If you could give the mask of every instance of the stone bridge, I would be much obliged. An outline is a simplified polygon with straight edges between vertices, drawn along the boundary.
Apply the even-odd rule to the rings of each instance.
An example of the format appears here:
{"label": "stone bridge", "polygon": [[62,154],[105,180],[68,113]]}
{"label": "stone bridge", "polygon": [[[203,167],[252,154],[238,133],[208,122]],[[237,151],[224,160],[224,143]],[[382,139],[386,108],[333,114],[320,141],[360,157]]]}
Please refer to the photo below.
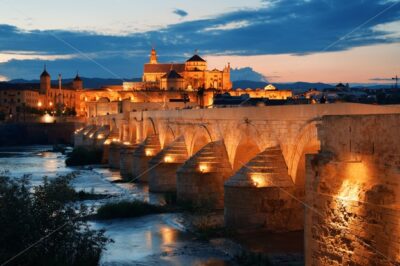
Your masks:
{"label": "stone bridge", "polygon": [[306,154],[316,154],[320,149],[320,141],[316,132],[323,116],[335,115],[354,115],[398,113],[400,108],[395,106],[383,106],[343,103],[337,104],[297,105],[285,106],[178,110],[172,111],[154,111],[134,112],[93,118],[87,126],[76,134],[75,139],[76,145],[97,145],[104,146],[106,160],[112,168],[119,168],[123,176],[127,179],[140,182],[148,182],[150,191],[157,192],[176,191],[178,200],[200,204],[218,209],[225,208],[225,225],[237,228],[261,227],[276,231],[301,230],[304,224],[305,176]]}
{"label": "stone bridge", "polygon": [[87,126],[77,131],[75,135],[75,145],[99,146],[104,148],[104,159],[110,167],[120,169],[122,176],[128,180],[149,183],[149,189],[154,192],[176,192],[179,201],[203,205],[210,208],[224,209],[225,226],[241,229],[261,228],[277,232],[304,230],[306,265],[399,265],[400,261],[400,159],[400,143],[398,139],[400,128],[400,106],[383,106],[343,103],[336,104],[300,105],[264,107],[202,109],[134,112],[92,118]]}

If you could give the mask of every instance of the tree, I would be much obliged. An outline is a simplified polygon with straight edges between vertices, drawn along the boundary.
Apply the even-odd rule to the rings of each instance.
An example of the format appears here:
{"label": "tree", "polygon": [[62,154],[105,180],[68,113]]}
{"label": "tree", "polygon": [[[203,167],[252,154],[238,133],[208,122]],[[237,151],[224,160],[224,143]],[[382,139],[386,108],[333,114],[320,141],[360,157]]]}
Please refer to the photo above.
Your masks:
{"label": "tree", "polygon": [[110,240],[104,236],[104,231],[98,230],[92,230],[83,218],[89,214],[88,210],[83,205],[79,206],[76,204],[77,194],[69,184],[73,176],[60,177],[50,181],[45,177],[42,185],[36,187],[31,190],[28,176],[18,180],[7,177],[0,177],[0,263],[3,263],[31,245],[42,239],[39,243],[11,261],[8,265],[97,265],[102,251]]}

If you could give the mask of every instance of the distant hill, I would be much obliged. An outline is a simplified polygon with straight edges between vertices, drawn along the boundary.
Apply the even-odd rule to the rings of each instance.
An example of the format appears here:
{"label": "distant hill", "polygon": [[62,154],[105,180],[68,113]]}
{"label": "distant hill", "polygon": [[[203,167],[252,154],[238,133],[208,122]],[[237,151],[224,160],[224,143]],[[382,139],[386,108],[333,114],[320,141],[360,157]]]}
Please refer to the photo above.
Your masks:
{"label": "distant hill", "polygon": [[[295,82],[293,83],[271,83],[278,89],[290,89],[296,92],[300,92],[305,91],[312,88],[315,89],[320,90],[328,88],[333,88],[334,86],[330,84],[322,83]],[[84,83],[85,88],[99,88],[106,85],[121,85],[123,81],[131,82],[134,81],[141,81],[141,78],[126,79],[122,80],[121,79],[105,78],[91,78],[81,77]],[[253,89],[258,88],[263,88],[270,83],[265,81],[243,80],[233,81],[233,89],[240,88],[244,89],[249,88]],[[390,88],[393,86],[386,84],[352,84],[351,88],[365,88],[365,87],[373,89]],[[14,79],[7,83],[17,83],[30,84],[39,83],[39,80]],[[63,79],[63,84],[67,84],[72,82],[72,77],[67,79]],[[58,83],[57,79],[51,82],[56,86]]]}
{"label": "distant hill", "polygon": [[[141,78],[126,79],[122,80],[121,79],[103,78],[92,78],[80,77],[83,81],[85,89],[86,88],[99,88],[106,85],[121,85],[125,81],[129,82],[136,81],[141,81]],[[15,80],[8,81],[10,82],[8,83],[38,83],[41,81],[37,80],[13,79]],[[74,78],[67,78],[69,79],[64,79],[62,80],[63,84],[67,84],[72,82]],[[52,84],[56,85],[59,82],[56,80],[52,80]]]}
{"label": "distant hill", "polygon": [[[300,82],[296,82],[294,83],[271,83],[278,89],[291,89],[295,91],[302,91],[307,90],[313,88],[319,90],[335,87],[331,85],[323,83],[316,83]],[[258,88],[263,88],[270,83],[258,81],[242,80],[238,80],[240,81],[234,81],[233,84],[233,88],[243,88],[241,89],[249,88],[253,89]]]}

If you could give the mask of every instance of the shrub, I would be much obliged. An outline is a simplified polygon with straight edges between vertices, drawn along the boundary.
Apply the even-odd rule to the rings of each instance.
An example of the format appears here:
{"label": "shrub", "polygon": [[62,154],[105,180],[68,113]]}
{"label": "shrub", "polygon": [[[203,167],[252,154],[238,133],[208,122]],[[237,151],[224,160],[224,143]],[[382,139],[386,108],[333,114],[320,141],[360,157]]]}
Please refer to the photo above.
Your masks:
{"label": "shrub", "polygon": [[77,206],[72,201],[76,198],[76,194],[69,184],[71,177],[60,177],[50,181],[45,178],[43,184],[34,188],[32,193],[29,187],[29,179],[25,177],[20,180],[15,180],[8,177],[0,177],[0,261],[5,262],[40,239],[40,241],[8,263],[8,265],[97,265],[102,251],[110,240],[104,236],[104,231],[98,231],[90,229],[88,224],[82,219],[88,215],[87,209],[83,206]]}
{"label": "shrub", "polygon": [[137,200],[133,201],[122,201],[114,203],[108,203],[100,207],[97,212],[96,219],[108,219],[125,218],[129,218],[147,215],[149,214],[160,213],[164,211],[164,207],[154,205],[140,201]]}

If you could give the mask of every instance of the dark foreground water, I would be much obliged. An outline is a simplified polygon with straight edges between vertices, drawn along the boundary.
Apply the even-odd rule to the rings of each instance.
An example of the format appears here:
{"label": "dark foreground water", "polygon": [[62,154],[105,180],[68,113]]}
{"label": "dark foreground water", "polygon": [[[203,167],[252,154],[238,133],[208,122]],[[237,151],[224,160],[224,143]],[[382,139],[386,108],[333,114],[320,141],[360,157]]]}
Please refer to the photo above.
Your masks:
{"label": "dark foreground water", "polygon": [[[192,234],[185,231],[182,214],[168,214],[152,215],[138,218],[91,222],[92,226],[97,229],[104,228],[108,236],[115,241],[107,245],[107,250],[103,252],[100,265],[232,265],[228,262],[229,258],[221,251],[218,251],[208,243],[195,240]],[[138,199],[160,205],[163,201],[162,195],[148,192],[148,188],[144,185],[114,183],[110,181],[120,179],[119,173],[105,168],[81,169],[65,167],[65,157],[59,153],[48,152],[52,147],[40,146],[31,146],[27,147],[0,147],[0,170],[1,174],[19,178],[24,175],[30,175],[32,185],[41,184],[43,176],[54,178],[58,175],[63,175],[73,172],[77,175],[73,182],[73,186],[78,190],[92,191],[115,196],[106,200],[90,201],[84,202],[89,205],[99,206],[107,201],[126,199]]]}

